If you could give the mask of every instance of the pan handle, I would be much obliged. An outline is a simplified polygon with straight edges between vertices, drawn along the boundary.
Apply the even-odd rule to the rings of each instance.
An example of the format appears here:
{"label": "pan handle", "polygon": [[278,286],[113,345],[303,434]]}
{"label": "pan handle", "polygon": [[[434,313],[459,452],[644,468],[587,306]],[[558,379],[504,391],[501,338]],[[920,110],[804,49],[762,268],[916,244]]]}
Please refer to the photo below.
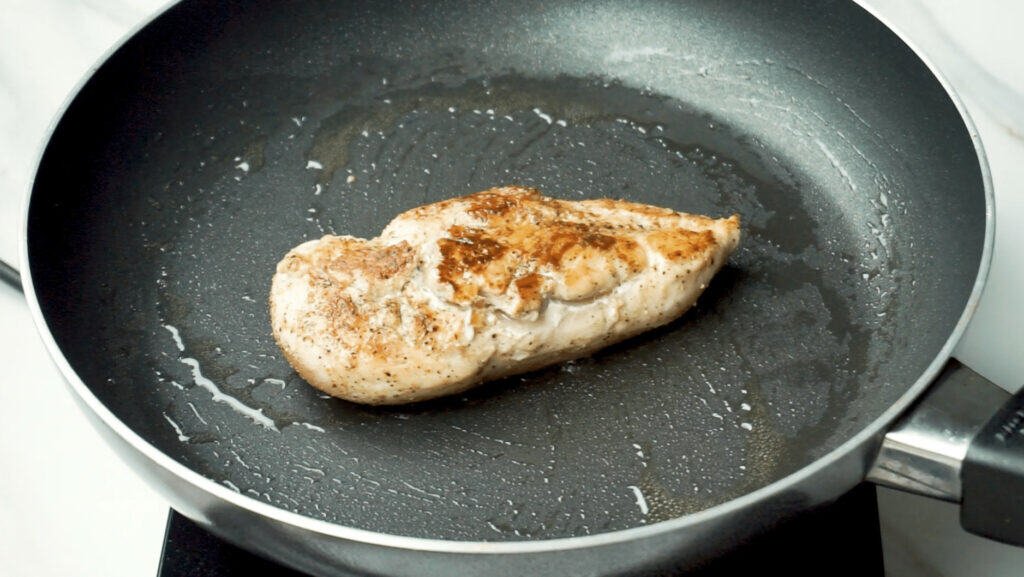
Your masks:
{"label": "pan handle", "polygon": [[1024,546],[1024,390],[1012,396],[955,359],[951,359],[939,377],[915,405],[884,437],[880,451],[867,477],[872,482],[902,490],[961,504],[961,524],[967,531],[1012,545]]}
{"label": "pan handle", "polygon": [[19,272],[12,266],[0,258],[0,281],[11,286],[20,292],[23,292],[23,289]]}
{"label": "pan handle", "polygon": [[968,531],[1006,543],[1024,546],[1024,389],[1010,398],[988,422],[974,438],[969,447],[961,474],[962,491],[961,512],[961,525]]}

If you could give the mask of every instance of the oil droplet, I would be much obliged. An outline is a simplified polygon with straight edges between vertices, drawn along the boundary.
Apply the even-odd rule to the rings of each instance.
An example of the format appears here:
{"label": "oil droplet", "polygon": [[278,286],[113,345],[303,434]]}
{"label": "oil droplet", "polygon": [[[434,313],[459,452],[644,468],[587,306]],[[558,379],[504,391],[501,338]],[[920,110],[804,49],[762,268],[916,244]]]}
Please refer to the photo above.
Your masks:
{"label": "oil droplet", "polygon": [[636,502],[640,510],[643,515],[647,515],[650,511],[648,504],[644,495],[639,487],[632,485],[626,487],[633,491]]}

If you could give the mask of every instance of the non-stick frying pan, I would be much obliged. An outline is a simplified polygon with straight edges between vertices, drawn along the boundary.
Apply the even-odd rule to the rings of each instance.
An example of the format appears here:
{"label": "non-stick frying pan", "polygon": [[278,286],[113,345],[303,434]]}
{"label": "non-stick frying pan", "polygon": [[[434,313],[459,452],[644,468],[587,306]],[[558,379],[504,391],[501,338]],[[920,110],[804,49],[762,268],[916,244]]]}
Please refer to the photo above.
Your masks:
{"label": "non-stick frying pan", "polygon": [[[856,4],[841,2],[509,1],[230,3],[197,0],[178,3],[135,34],[101,65],[67,106],[41,158],[26,213],[25,286],[45,340],[82,405],[109,441],[182,512],[233,542],[319,575],[356,568],[373,573],[615,573],[683,566],[706,558],[785,517],[835,498],[863,479],[888,427],[940,372],[980,292],[992,238],[991,190],[981,150],[959,105],[929,68],[897,36]],[[529,185],[561,198],[619,197],[714,216],[743,215],[743,244],[694,309],[681,320],[592,356],[427,404],[381,410],[327,398],[303,383],[281,356],[270,334],[266,300],[274,265],[292,245],[328,233],[374,237],[394,215],[413,206],[506,183]]]}

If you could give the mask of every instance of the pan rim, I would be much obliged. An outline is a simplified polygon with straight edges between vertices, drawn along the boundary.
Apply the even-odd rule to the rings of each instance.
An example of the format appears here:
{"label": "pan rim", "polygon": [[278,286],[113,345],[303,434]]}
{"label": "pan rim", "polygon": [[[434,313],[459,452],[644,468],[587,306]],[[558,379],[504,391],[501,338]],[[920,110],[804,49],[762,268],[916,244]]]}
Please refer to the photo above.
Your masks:
{"label": "pan rim", "polygon": [[989,274],[995,237],[995,202],[991,171],[978,130],[960,96],[927,54],[865,0],[851,1],[888,29],[925,65],[954,105],[969,135],[976,154],[984,188],[985,210],[985,238],[975,282],[960,317],[941,349],[915,382],[879,416],[853,436],[815,461],[771,483],[744,495],[697,512],[656,523],[592,535],[520,541],[463,541],[413,537],[377,532],[333,523],[286,510],[234,491],[178,462],[147,441],[123,422],[99,400],[71,366],[61,351],[43,316],[29,265],[28,237],[29,211],[36,178],[44,154],[62,118],[94,74],[132,38],[184,0],[169,0],[166,4],[135,25],[92,64],[71,90],[51,120],[34,158],[32,177],[23,193],[19,251],[22,284],[33,322],[48,353],[79,403],[133,449],[181,482],[227,503],[269,520],[326,537],[391,548],[453,554],[527,554],[599,547],[648,538],[705,524],[731,515],[803,483],[883,433],[933,382],[959,342],[976,310]]}

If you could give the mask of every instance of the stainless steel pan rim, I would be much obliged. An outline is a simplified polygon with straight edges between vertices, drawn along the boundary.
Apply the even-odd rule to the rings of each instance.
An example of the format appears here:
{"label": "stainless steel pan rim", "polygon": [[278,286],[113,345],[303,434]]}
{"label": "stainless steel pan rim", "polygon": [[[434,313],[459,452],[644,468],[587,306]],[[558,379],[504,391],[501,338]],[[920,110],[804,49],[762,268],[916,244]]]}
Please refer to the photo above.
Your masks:
{"label": "stainless steel pan rim", "polygon": [[[329,537],[380,546],[419,551],[470,554],[520,554],[590,548],[642,539],[707,523],[734,513],[800,484],[838,461],[856,448],[881,437],[885,430],[931,383],[948,360],[977,308],[990,268],[995,231],[994,194],[990,169],[977,129],[961,99],[948,81],[926,55],[898,29],[861,0],[853,1],[893,32],[920,59],[939,82],[958,111],[973,143],[983,181],[985,200],[985,235],[982,254],[974,285],[960,318],[940,351],[914,384],[880,416],[857,434],[813,463],[779,480],[738,498],[689,515],[645,526],[588,536],[512,542],[456,541],[408,537],[374,532],[335,524],[294,513],[238,493],[185,467],[146,441],[104,406],[68,363],[45,322],[34,288],[28,253],[28,216],[33,184],[29,183],[23,197],[22,222],[19,238],[22,282],[32,318],[47,350],[74,394],[104,424],[142,455],[182,481],[220,500],[260,516],[295,528]],[[37,173],[46,147],[65,112],[94,73],[128,40],[180,1],[172,0],[135,26],[97,60],[71,91],[51,121],[35,155],[33,175]]]}

